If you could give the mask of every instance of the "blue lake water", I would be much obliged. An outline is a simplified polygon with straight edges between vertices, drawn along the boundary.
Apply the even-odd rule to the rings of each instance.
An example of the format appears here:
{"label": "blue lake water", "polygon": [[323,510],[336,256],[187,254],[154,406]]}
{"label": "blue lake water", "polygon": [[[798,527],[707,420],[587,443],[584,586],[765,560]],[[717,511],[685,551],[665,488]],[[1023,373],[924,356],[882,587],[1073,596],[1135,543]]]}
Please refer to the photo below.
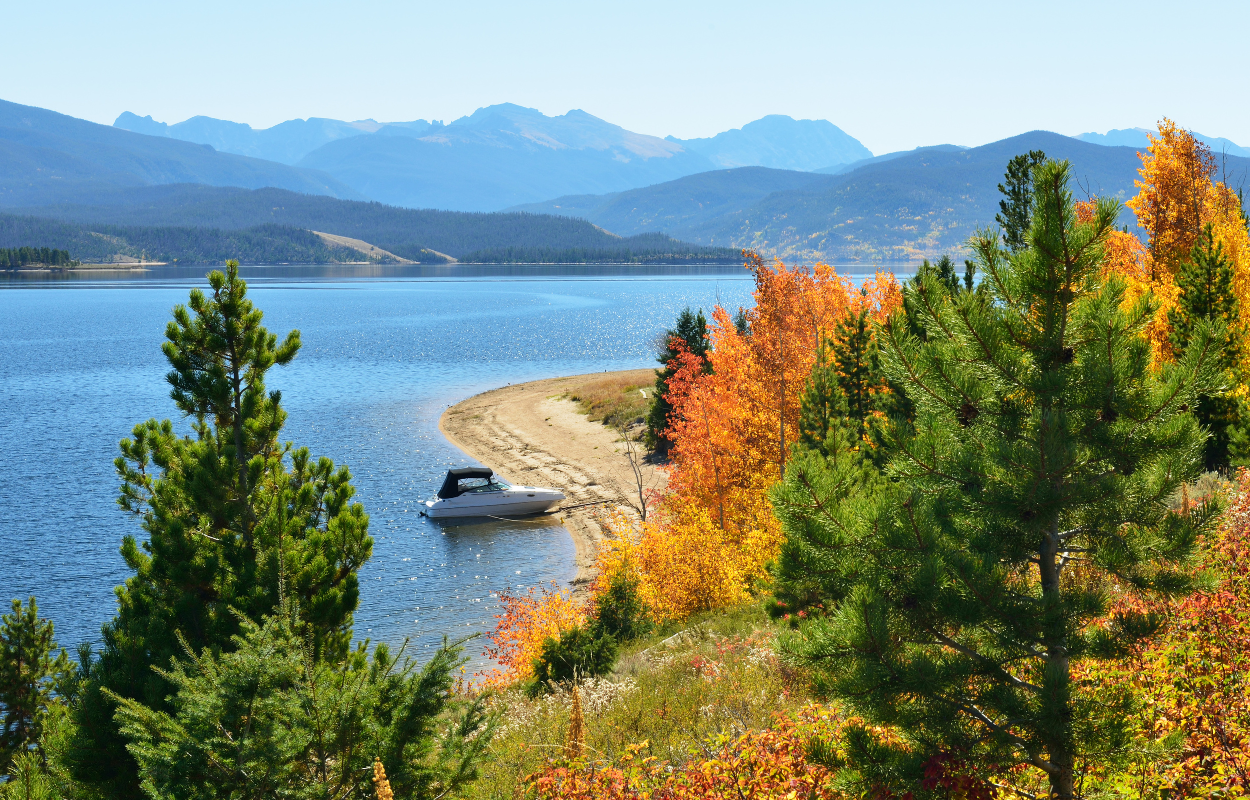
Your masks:
{"label": "blue lake water", "polygon": [[[350,468],[375,541],[373,559],[361,571],[362,594],[355,625],[357,637],[394,642],[409,637],[417,651],[438,646],[444,636],[487,630],[493,622],[492,591],[573,578],[573,547],[566,530],[553,522],[491,523],[443,527],[417,515],[420,502],[433,494],[447,467],[473,463],[438,434],[437,419],[448,406],[478,392],[506,384],[562,375],[654,366],[653,342],[682,308],[749,305],[753,285],[747,272],[672,268],[622,268],[619,275],[596,275],[588,268],[400,268],[243,267],[252,299],[265,313],[265,324],[281,338],[290,328],[299,328],[304,346],[291,366],[272,370],[267,384],[281,390],[289,418],[283,437]],[[148,417],[179,419],[163,375],[169,370],[159,347],[172,307],[203,281],[203,270],[180,268],[157,272],[0,278],[0,448],[6,468],[0,475],[0,602],[35,595],[63,645],[98,640],[100,627],[114,612],[113,588],[129,575],[117,550],[124,534],[143,535],[138,523],[115,506],[117,442]]]}

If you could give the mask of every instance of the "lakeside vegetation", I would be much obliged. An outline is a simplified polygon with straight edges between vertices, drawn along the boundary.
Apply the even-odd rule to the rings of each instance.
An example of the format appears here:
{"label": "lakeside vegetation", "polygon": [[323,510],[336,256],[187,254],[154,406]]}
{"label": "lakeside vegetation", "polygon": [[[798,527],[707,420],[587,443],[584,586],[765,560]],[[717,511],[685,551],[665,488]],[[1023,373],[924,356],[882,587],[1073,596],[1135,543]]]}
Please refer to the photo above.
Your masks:
{"label": "lakeside vegetation", "polygon": [[590,379],[568,390],[567,396],[578,404],[578,408],[591,422],[600,422],[614,428],[635,424],[649,412],[652,400],[646,393],[650,391],[650,383],[633,379],[628,376],[610,375]]}
{"label": "lakeside vegetation", "polygon": [[[219,265],[233,259],[249,263],[331,263],[364,262],[384,263],[394,260],[364,254],[357,250],[327,242],[312,231],[272,224],[237,230],[190,227],[159,227],[102,225],[90,226],[36,217],[0,214],[0,245],[22,241],[35,241],[69,252],[79,261],[109,261],[118,255],[149,261],[195,265],[204,264]],[[427,254],[431,260],[442,262],[446,260]]]}
{"label": "lakeside vegetation", "polygon": [[[134,237],[153,236],[164,229],[203,229],[220,238],[236,231],[257,231],[266,226],[327,232],[365,241],[405,259],[425,263],[441,263],[440,253],[474,263],[653,263],[667,259],[680,263],[739,263],[741,254],[737,248],[705,247],[678,241],[662,234],[621,237],[580,219],[533,213],[476,213],[402,208],[375,202],[349,201],[272,189],[247,190],[229,187],[169,186],[136,189],[115,205],[59,205],[24,210],[29,225],[41,225],[40,236],[61,236],[47,241],[84,241],[82,231],[109,232],[127,231]],[[253,261],[251,250],[235,252],[233,256]],[[56,228],[60,222],[76,226],[72,232]],[[0,222],[0,247],[6,242],[4,225]],[[316,245],[294,237],[293,245]],[[242,240],[237,246],[253,246]]]}
{"label": "lakeside vegetation", "polygon": [[[35,241],[73,253],[78,260],[101,261],[120,255],[188,265],[222,264],[231,258],[246,263],[397,263],[393,258],[364,253],[323,239],[311,230],[273,223],[238,229],[179,226],[141,226],[73,223],[40,217],[0,214],[0,244]],[[594,244],[579,245],[581,230],[565,237],[560,230],[548,230],[535,215],[511,215],[540,221],[523,227],[540,229],[520,231],[519,241],[532,243],[479,246],[494,241],[507,240],[505,231],[493,231],[470,241],[478,249],[453,248],[463,263],[613,264],[732,264],[741,261],[739,250],[686,244],[659,233],[620,238],[595,228]],[[445,253],[411,240],[409,235],[398,242],[367,241],[405,260],[431,264],[448,263]],[[327,226],[321,230],[359,232],[341,224]],[[475,215],[502,217],[510,215]]]}
{"label": "lakeside vegetation", "polygon": [[0,248],[0,269],[11,269],[35,265],[40,266],[60,267],[77,266],[79,262],[71,258],[68,251],[44,247],[35,247],[23,246],[11,248]]}
{"label": "lakeside vegetation", "polygon": [[594,248],[571,248],[555,246],[533,247],[499,247],[477,250],[464,255],[459,260],[464,263],[508,263],[575,264],[603,263],[618,264],[665,264],[720,265],[741,263],[741,251],[734,248],[693,245],[673,239],[667,235],[653,233],[621,238],[614,243]]}
{"label": "lakeside vegetation", "polygon": [[[1166,120],[1142,161],[1140,193],[1129,203],[1149,237],[1147,244],[1116,227],[1120,204],[1110,197],[1073,201],[1069,164],[1031,152],[1011,161],[1002,191],[1001,229],[976,235],[962,280],[950,258],[927,264],[904,286],[885,272],[859,286],[822,263],[810,268],[749,258],[756,284],[754,308],[682,314],[669,335],[659,380],[666,404],[649,421],[670,457],[667,491],[644,520],[615,516],[588,600],[552,587],[499,595],[504,607],[488,645],[498,669],[459,682],[457,642],[420,667],[381,645],[371,653],[350,647],[360,570],[373,545],[347,469],[282,441],[281,395],[266,391],[267,370],[289,364],[300,348],[299,333],[270,334],[232,264],[176,311],[164,345],[175,407],[195,420],[195,436],[177,437],[169,421],[140,423],[120,447],[120,503],[147,536],[121,545],[130,572],[100,651],[69,659],[30,599],[0,624],[0,763],[11,775],[0,796],[23,797],[655,798],[1195,798],[1244,796],[1250,788],[1250,490],[1250,325],[1250,221],[1199,141]],[[577,396],[606,419],[636,387],[589,384]]]}

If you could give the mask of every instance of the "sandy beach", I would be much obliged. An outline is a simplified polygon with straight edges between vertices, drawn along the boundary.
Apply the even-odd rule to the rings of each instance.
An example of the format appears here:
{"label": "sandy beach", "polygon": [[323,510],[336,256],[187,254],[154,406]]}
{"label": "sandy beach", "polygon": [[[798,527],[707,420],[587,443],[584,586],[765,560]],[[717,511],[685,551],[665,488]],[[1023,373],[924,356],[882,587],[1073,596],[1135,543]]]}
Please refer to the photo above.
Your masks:
{"label": "sandy beach", "polygon": [[[655,380],[653,369],[563,377],[507,386],[471,397],[449,408],[440,418],[439,429],[453,445],[513,483],[562,488],[567,498],[557,514],[574,539],[578,572],[572,585],[581,589],[594,579],[594,563],[600,544],[609,533],[602,520],[615,509],[636,518],[638,514],[637,483],[619,433],[603,424],[589,421],[574,401],[565,398],[566,393],[585,382],[614,374],[644,383]],[[663,470],[644,463],[642,481],[647,488],[661,491],[667,479]]]}

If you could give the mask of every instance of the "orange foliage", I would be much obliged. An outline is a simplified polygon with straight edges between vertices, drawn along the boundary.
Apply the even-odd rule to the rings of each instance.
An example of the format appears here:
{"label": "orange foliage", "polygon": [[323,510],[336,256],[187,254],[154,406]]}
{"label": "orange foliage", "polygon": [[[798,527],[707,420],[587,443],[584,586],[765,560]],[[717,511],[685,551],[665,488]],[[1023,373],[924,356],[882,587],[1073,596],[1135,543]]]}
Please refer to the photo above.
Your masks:
{"label": "orange foliage", "polygon": [[584,623],[587,617],[585,606],[573,599],[571,590],[565,592],[557,591],[553,582],[552,587],[531,587],[526,595],[517,595],[505,590],[497,595],[503,607],[502,613],[495,615],[496,627],[487,637],[490,644],[484,653],[499,666],[476,675],[488,685],[505,686],[531,677],[533,661],[541,652],[544,641],[548,638],[558,638],[561,633]]}
{"label": "orange foliage", "polygon": [[[1214,181],[1216,163],[1208,147],[1165,117],[1146,152],[1138,154],[1142,161],[1137,196],[1127,203],[1137,216],[1138,224],[1148,233],[1149,243],[1145,248],[1133,234],[1112,232],[1105,246],[1104,274],[1117,274],[1126,281],[1126,306],[1148,292],[1154,295],[1158,309],[1146,332],[1156,363],[1174,358],[1169,338],[1171,331],[1167,313],[1176,307],[1180,294],[1175,277],[1205,225],[1211,224],[1217,242],[1221,243],[1234,268],[1234,290],[1243,309],[1250,308],[1250,240],[1239,197],[1223,183]],[[1077,218],[1087,222],[1092,216],[1093,202],[1077,203]],[[1243,313],[1239,338],[1244,341],[1250,333],[1250,324]],[[1242,375],[1250,375],[1250,352],[1242,348],[1246,361],[1239,365]]]}
{"label": "orange foliage", "polygon": [[[878,786],[865,795],[858,788],[847,791],[834,787],[834,771],[810,759],[809,754],[817,744],[831,757],[844,760],[847,729],[860,728],[881,742],[896,746],[903,743],[897,736],[882,728],[864,728],[862,719],[844,717],[829,708],[812,703],[793,715],[777,714],[769,729],[748,731],[735,738],[723,736],[704,745],[702,754],[679,766],[641,756],[648,743],[631,746],[620,758],[592,762],[584,759],[550,760],[542,769],[526,778],[527,796],[533,800],[723,800],[727,798],[755,798],[759,800],[849,800],[868,796],[877,800],[908,800],[915,795],[909,791],[899,794]],[[991,800],[998,795],[993,785],[974,768],[953,757],[938,755],[926,762],[919,788],[956,800]]]}
{"label": "orange foliage", "polygon": [[811,706],[796,719],[779,715],[771,728],[761,731],[749,731],[735,739],[715,743],[710,755],[677,767],[639,756],[646,744],[635,746],[613,763],[599,764],[549,762],[545,768],[527,778],[528,797],[539,800],[709,800],[732,797],[769,798],[806,798],[840,800],[849,796],[830,787],[831,773],[824,767],[807,762],[807,747],[813,738],[831,739],[837,733],[838,720],[816,706]]}
{"label": "orange foliage", "polygon": [[1205,223],[1209,221],[1209,196],[1216,167],[1209,147],[1165,117],[1158,125],[1158,137],[1148,134],[1150,145],[1146,153],[1138,153],[1142,163],[1139,180],[1135,181],[1140,193],[1126,204],[1135,212],[1139,224],[1149,235],[1148,265],[1153,279],[1160,280],[1166,276],[1174,278],[1179,265],[1187,258]]}
{"label": "orange foliage", "polygon": [[867,307],[874,319],[882,319],[901,304],[901,288],[891,273],[879,273],[860,288],[828,265],[788,266],[778,260],[769,266],[752,253],[748,265],[756,275],[755,307],[745,312],[750,332],[740,334],[726,309],[716,307],[710,327],[712,373],[704,373],[702,359],[680,346],[669,383],[671,458],[669,493],[647,524],[637,531],[618,530],[618,541],[604,552],[599,569],[607,575],[627,562],[637,567],[644,596],[661,617],[683,617],[695,611],[727,605],[744,598],[748,585],[763,576],[765,563],[776,554],[783,535],[768,502],[768,489],[780,478],[789,449],[799,436],[800,400],[821,343],[847,314]]}

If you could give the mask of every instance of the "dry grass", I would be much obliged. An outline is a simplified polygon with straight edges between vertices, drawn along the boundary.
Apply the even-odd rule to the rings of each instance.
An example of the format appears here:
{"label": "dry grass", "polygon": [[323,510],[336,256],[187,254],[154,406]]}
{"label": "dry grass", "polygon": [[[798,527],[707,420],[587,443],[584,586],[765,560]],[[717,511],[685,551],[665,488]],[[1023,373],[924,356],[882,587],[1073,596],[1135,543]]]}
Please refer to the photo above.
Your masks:
{"label": "dry grass", "polygon": [[612,427],[632,424],[641,420],[649,411],[653,393],[654,380],[642,380],[638,371],[622,375],[617,374],[589,380],[569,390],[566,396],[578,403],[580,410],[587,415],[590,421],[601,422]]}
{"label": "dry grass", "polygon": [[[634,745],[644,744],[639,757],[653,757],[675,764],[712,753],[715,737],[768,727],[776,711],[795,711],[808,701],[805,680],[782,665],[773,653],[777,626],[770,622],[757,603],[703,615],[687,620],[681,629],[672,624],[625,648],[613,674],[583,683],[580,696],[585,718],[584,743],[589,757],[614,760]],[[559,757],[566,747],[570,721],[571,695],[567,690],[533,700],[518,691],[506,691],[495,699],[503,724],[491,746],[492,757],[465,795],[472,800],[511,800],[522,795],[525,777],[537,771],[548,757]]]}

